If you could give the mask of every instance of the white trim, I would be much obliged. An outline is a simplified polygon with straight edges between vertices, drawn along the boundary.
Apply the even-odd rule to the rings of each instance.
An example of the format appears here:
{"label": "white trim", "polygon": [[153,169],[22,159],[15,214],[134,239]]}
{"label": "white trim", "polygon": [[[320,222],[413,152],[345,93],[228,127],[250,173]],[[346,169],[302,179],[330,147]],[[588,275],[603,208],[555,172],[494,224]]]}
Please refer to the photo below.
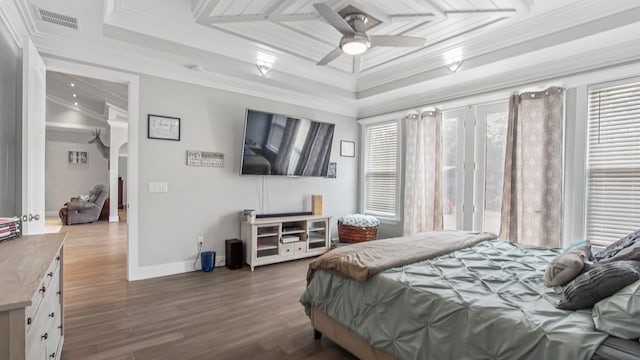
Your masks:
{"label": "white trim", "polygon": [[[178,274],[199,271],[201,269],[194,269],[194,260],[185,260],[187,261],[182,261],[164,264],[155,265],[138,267],[135,273],[130,277],[130,281],[142,280],[147,279]],[[225,262],[225,256],[216,256],[216,267],[224,266]]]}
{"label": "white trim", "polygon": [[128,83],[129,124],[129,133],[128,146],[129,156],[127,164],[127,174],[128,178],[127,191],[128,202],[127,217],[128,230],[127,261],[127,276],[129,281],[138,278],[139,269],[139,227],[138,212],[139,196],[138,192],[139,174],[139,99],[140,79],[137,75],[74,62],[45,56],[44,59],[47,69],[82,76],[96,78],[103,80]]}
{"label": "white trim", "polygon": [[22,40],[20,36],[18,34],[13,24],[9,19],[9,17],[3,8],[0,5],[0,21],[5,27],[9,33],[14,42],[17,47],[22,48]]}
{"label": "white trim", "polygon": [[119,216],[117,215],[110,215],[109,218],[109,222],[111,223],[115,223],[119,222]]}

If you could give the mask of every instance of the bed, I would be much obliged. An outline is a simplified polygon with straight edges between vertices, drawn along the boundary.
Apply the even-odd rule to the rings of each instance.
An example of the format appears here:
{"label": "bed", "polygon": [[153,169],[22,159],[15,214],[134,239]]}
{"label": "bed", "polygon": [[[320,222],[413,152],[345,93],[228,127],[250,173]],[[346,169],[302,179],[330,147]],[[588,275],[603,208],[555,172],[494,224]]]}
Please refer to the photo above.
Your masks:
{"label": "bed", "polygon": [[[300,300],[318,336],[322,333],[361,359],[640,359],[640,344],[636,341],[617,339],[595,329],[590,310],[570,311],[560,310],[554,307],[560,297],[560,289],[544,287],[542,276],[548,263],[558,254],[558,250],[517,246],[483,233],[440,232],[353,245],[335,249],[310,263],[308,286]],[[421,244],[435,244],[425,248]]]}

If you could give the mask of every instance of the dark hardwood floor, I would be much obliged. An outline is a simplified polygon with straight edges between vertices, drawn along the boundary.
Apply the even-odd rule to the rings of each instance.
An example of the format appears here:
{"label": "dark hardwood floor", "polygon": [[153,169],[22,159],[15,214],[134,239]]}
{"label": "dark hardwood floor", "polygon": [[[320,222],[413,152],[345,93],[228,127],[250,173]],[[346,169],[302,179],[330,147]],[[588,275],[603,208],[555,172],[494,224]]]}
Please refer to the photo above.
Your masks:
{"label": "dark hardwood floor", "polygon": [[310,259],[260,267],[252,273],[247,266],[240,270],[230,271],[225,266],[207,274],[201,271],[154,279],[131,282],[126,282],[126,224],[99,223],[85,225],[63,226],[62,231],[69,233],[65,246],[65,339],[62,356],[63,360],[82,359],[354,359],[354,357],[325,337],[321,340],[313,340],[313,330],[298,300],[304,289],[307,265]]}

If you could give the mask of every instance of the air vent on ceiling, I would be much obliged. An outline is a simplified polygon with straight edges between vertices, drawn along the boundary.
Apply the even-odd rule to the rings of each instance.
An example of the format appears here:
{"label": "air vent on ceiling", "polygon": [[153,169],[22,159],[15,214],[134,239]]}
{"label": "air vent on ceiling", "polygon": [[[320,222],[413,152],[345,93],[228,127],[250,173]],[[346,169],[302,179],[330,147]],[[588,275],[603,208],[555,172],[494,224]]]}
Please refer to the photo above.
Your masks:
{"label": "air vent on ceiling", "polygon": [[42,21],[62,26],[69,28],[76,29],[78,28],[78,20],[77,18],[46,10],[39,8],[39,13],[41,17]]}

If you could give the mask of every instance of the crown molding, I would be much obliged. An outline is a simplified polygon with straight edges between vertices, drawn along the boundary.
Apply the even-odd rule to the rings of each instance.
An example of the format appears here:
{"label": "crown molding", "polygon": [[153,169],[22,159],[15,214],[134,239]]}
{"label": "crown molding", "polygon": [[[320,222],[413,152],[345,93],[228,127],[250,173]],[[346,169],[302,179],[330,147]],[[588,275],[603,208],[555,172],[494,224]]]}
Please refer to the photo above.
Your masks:
{"label": "crown molding", "polygon": [[82,133],[86,133],[87,131],[91,131],[97,129],[101,130],[106,132],[108,130],[104,127],[92,126],[84,124],[73,124],[69,123],[51,122],[46,122],[46,130],[68,131]]}
{"label": "crown molding", "polygon": [[253,81],[225,74],[212,72],[196,72],[177,64],[148,57],[121,47],[119,42],[104,40],[100,42],[95,42],[88,43],[77,40],[38,35],[34,37],[34,42],[42,54],[46,57],[66,59],[76,62],[83,62],[106,68],[116,69],[189,83],[267,99],[280,102],[304,106],[345,116],[355,117],[357,113],[356,99],[325,92],[302,92],[298,89],[289,89],[282,85],[287,85],[278,81],[277,75],[272,71],[267,78],[258,77],[260,81]]}
{"label": "crown molding", "polygon": [[[508,59],[467,71],[453,74],[448,78],[441,78],[408,86],[402,89],[365,99],[359,100],[360,110],[358,119],[380,116],[385,114],[439,104],[446,102],[508,90],[518,90],[524,86],[562,82],[562,86],[571,86],[592,79],[594,73],[606,72],[609,76],[626,77],[640,75],[640,38],[589,51],[564,56],[558,47],[544,50],[560,54],[562,61],[554,60],[538,63],[523,60],[525,56]],[[583,40],[601,43],[612,43],[604,38]],[[539,54],[530,54],[529,59],[536,59]],[[611,38],[616,34],[609,34]]]}

